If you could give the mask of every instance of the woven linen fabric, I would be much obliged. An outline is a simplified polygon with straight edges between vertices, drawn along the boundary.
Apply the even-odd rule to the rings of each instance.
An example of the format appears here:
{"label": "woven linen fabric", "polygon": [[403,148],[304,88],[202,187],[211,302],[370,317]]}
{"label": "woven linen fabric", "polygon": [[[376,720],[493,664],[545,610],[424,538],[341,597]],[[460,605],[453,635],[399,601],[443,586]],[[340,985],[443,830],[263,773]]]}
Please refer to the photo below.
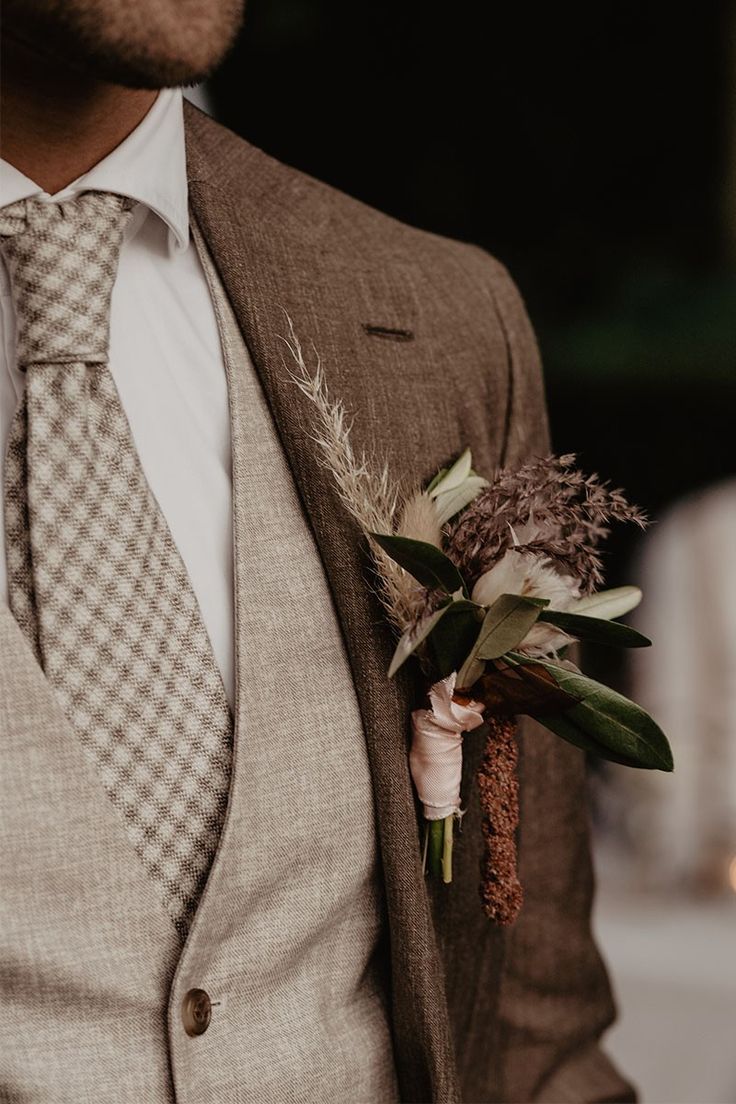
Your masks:
{"label": "woven linen fabric", "polygon": [[10,607],[99,773],[107,794],[124,819],[126,831],[150,876],[158,883],[166,909],[181,937],[185,936],[215,852],[227,804],[232,751],[232,720],[222,681],[187,573],[162,513],[146,480],[108,363],[110,303],[124,227],[130,213],[120,196],[89,192],[62,204],[29,199],[0,210],[0,231],[16,304],[18,366],[26,372],[26,390],[11,427],[6,464],[5,512]]}

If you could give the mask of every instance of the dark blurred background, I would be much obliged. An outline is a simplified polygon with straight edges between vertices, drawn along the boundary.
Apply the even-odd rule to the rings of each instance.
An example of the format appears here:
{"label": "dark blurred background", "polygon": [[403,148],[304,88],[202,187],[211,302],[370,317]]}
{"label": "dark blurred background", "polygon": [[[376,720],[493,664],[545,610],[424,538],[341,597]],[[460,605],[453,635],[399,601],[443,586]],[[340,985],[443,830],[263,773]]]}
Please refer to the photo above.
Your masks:
{"label": "dark blurred background", "polygon": [[543,351],[555,449],[578,452],[581,464],[622,486],[658,522],[645,538],[622,528],[609,543],[607,582],[640,581],[646,590],[639,627],[656,638],[648,658],[625,667],[605,650],[585,656],[586,669],[636,694],[671,736],[677,767],[674,777],[592,765],[599,889],[596,923],[624,1015],[608,1041],[617,1059],[642,1086],[646,1102],[736,1102],[732,1034],[736,992],[736,577],[736,456],[733,449],[736,396],[736,13],[731,3],[602,2],[587,5],[397,0],[358,5],[332,0],[248,0],[245,29],[232,55],[207,90],[210,108],[219,120],[271,154],[413,225],[481,245],[507,264],[525,297]]}
{"label": "dark blurred background", "polygon": [[[507,264],[521,289],[538,333],[546,369],[555,448],[580,452],[583,465],[606,474],[656,517],[666,502],[732,472],[736,373],[736,208],[732,202],[735,141],[734,8],[723,2],[683,5],[659,2],[535,5],[456,0],[452,5],[410,0],[353,5],[335,0],[248,0],[245,29],[235,51],[210,88],[217,117],[271,154],[411,224],[482,245]],[[611,581],[620,575],[630,534],[619,534],[612,546]]]}

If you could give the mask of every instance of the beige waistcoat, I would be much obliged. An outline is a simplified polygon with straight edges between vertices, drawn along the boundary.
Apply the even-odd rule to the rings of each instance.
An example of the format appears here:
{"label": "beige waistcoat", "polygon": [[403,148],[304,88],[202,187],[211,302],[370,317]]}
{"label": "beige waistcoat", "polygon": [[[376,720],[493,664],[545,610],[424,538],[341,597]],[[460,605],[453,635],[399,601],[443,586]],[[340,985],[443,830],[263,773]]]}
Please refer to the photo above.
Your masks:
{"label": "beige waistcoat", "polygon": [[[104,791],[7,608],[0,610],[0,734],[2,738],[2,950],[3,1040],[0,1061],[0,1100],[41,1104],[161,1102],[388,1102],[398,1097],[387,1009],[384,902],[377,855],[372,788],[362,724],[329,588],[264,396],[222,287],[199,241],[219,320],[228,378],[232,421],[236,629],[236,734],[230,805],[215,863],[183,951]],[[181,1001],[192,986],[206,990],[213,1004],[212,1023],[203,1035],[192,1038],[182,1028]]]}

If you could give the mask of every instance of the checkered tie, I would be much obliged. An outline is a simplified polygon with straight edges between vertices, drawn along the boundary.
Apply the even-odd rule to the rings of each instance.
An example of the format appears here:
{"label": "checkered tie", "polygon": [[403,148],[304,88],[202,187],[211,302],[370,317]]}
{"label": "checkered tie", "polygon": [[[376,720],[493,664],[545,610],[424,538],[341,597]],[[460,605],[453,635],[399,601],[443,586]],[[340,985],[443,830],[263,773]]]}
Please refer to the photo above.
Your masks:
{"label": "checkered tie", "polygon": [[227,803],[232,751],[232,719],[221,678],[188,575],[154,496],[147,483],[108,363],[110,303],[124,227],[131,213],[120,196],[89,192],[61,204],[28,199],[0,210],[0,235],[17,305],[17,363],[26,374],[25,394],[12,422],[5,475],[5,518],[10,606],[94,764],[141,860],[161,890],[168,913],[184,939],[216,849]]}

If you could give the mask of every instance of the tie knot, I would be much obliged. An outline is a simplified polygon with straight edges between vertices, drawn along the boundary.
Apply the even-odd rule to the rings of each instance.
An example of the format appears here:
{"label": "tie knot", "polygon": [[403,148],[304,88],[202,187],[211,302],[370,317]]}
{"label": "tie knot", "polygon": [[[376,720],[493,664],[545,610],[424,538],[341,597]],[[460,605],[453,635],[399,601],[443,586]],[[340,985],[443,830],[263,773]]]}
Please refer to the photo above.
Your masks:
{"label": "tie knot", "polygon": [[129,203],[118,195],[89,192],[57,204],[35,197],[12,204],[0,210],[0,236],[3,254],[9,269],[17,317],[17,354],[19,367],[25,370],[34,364],[73,362],[105,362],[108,355],[110,304],[124,228],[130,214]]}

